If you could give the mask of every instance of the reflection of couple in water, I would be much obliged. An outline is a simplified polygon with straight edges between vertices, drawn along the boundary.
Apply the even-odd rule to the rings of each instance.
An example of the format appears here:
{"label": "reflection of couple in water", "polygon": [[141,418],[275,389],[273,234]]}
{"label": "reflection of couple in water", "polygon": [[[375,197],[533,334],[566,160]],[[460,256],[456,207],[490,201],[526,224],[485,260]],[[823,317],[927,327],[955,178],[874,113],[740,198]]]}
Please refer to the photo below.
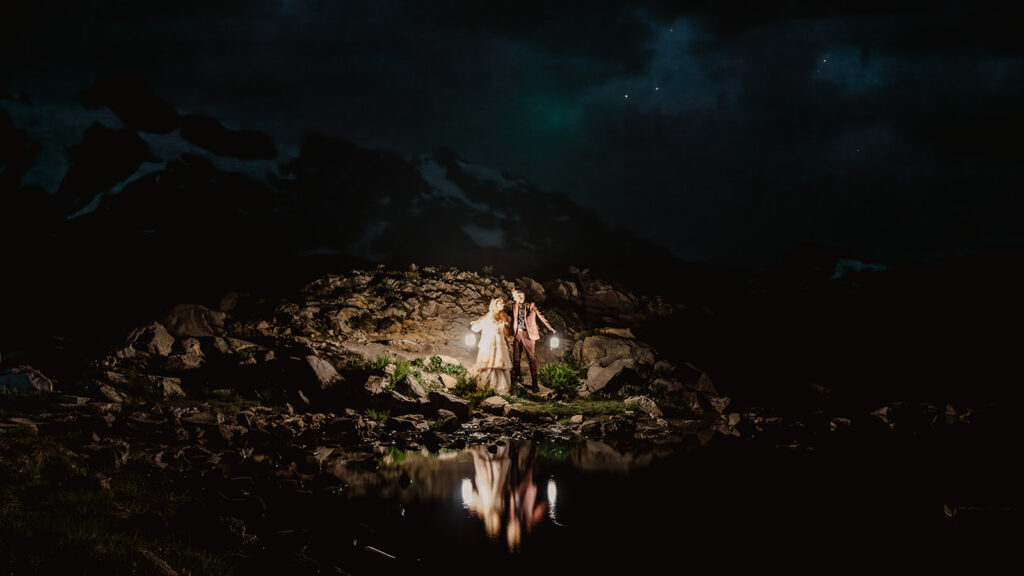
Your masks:
{"label": "reflection of couple in water", "polygon": [[[535,347],[535,343],[540,337],[537,322],[538,318],[554,334],[558,334],[533,302],[526,302],[524,292],[517,290],[512,290],[513,301],[511,317],[506,311],[504,299],[500,297],[490,300],[488,313],[471,323],[471,330],[481,333],[477,360],[474,368],[480,389],[491,387],[499,394],[509,393],[513,384],[520,383],[520,368],[521,352],[525,350],[531,373],[530,388],[539,392]],[[514,351],[510,359],[508,346],[510,340]]]}
{"label": "reflection of couple in water", "polygon": [[549,503],[538,498],[538,488],[533,478],[533,467],[536,457],[536,446],[531,443],[526,455],[519,452],[518,447],[506,445],[496,446],[494,453],[482,446],[476,446],[470,450],[473,456],[475,472],[475,481],[463,480],[463,499],[467,507],[483,520],[488,535],[493,538],[500,536],[503,526],[510,551],[519,549],[524,533],[529,533],[544,519]]}

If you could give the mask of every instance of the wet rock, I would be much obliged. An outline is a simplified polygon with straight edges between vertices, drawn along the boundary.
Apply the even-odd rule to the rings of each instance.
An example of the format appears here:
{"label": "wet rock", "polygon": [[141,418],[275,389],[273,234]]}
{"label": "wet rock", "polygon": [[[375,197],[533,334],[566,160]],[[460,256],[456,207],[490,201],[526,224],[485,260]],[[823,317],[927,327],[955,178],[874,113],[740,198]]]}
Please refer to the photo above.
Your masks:
{"label": "wet rock", "polygon": [[153,322],[148,325],[134,329],[127,338],[126,345],[137,351],[152,355],[166,356],[170,354],[175,340],[163,325],[157,322]]}
{"label": "wet rock", "polygon": [[442,432],[453,432],[459,429],[461,425],[459,420],[455,413],[446,409],[442,408],[437,410],[438,425],[437,429]]}
{"label": "wet rock", "polygon": [[444,409],[450,411],[456,415],[460,422],[468,422],[472,416],[472,407],[469,401],[463,399],[445,392],[432,391],[428,393],[428,398],[431,408],[437,411]]}
{"label": "wet rock", "polygon": [[0,388],[16,394],[21,393],[35,393],[52,392],[54,388],[53,382],[36,369],[26,365],[21,365],[0,371]]}
{"label": "wet rock", "polygon": [[436,431],[432,430],[424,430],[420,436],[420,440],[425,448],[426,447],[429,452],[438,452],[447,442],[447,438]]}
{"label": "wet rock", "polygon": [[492,396],[485,399],[478,405],[480,409],[492,414],[503,415],[505,410],[505,406],[509,404],[505,399],[498,396]]}
{"label": "wet rock", "polygon": [[518,404],[509,403],[505,405],[503,412],[503,416],[507,418],[523,419],[526,415],[526,414],[521,408]]}
{"label": "wet rock", "polygon": [[177,337],[213,337],[219,335],[223,330],[226,316],[223,312],[212,310],[202,305],[183,304],[173,307],[164,319],[163,323],[169,333]]}
{"label": "wet rock", "polygon": [[575,414],[577,415],[573,415],[570,419],[570,423],[573,424],[579,424],[583,423],[584,419],[583,415],[581,414]]}
{"label": "wet rock", "polygon": [[395,416],[388,419],[388,425],[398,430],[407,431],[417,430],[422,431],[429,430],[429,425],[421,414],[404,414],[406,415]]}
{"label": "wet rock", "polygon": [[599,438],[601,435],[601,422],[594,420],[589,420],[582,423],[579,429],[580,434],[588,438]]}

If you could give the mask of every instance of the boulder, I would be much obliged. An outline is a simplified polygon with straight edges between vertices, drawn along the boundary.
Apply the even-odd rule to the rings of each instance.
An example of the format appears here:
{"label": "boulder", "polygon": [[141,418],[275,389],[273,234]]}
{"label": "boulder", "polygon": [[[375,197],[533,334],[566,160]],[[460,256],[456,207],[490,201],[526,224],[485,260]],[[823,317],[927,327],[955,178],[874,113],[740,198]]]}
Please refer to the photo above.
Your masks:
{"label": "boulder", "polygon": [[338,383],[342,381],[342,378],[332,364],[314,355],[307,355],[304,359],[311,370],[322,391],[326,391],[331,389]]}
{"label": "boulder", "polygon": [[428,395],[428,399],[431,407],[436,410],[448,410],[455,414],[458,419],[462,422],[468,422],[472,416],[472,407],[469,401],[463,399],[445,392],[431,391]]}
{"label": "boulder", "polygon": [[453,432],[459,429],[461,425],[459,420],[455,413],[450,410],[441,408],[437,410],[438,425],[437,429],[442,432]]}
{"label": "boulder", "polygon": [[637,365],[641,364],[650,366],[654,365],[654,351],[649,346],[634,339],[612,334],[605,334],[600,333],[588,336],[581,341],[576,342],[573,348],[573,355],[581,365],[590,367],[596,365],[604,367],[623,359],[633,359]]}
{"label": "boulder", "polygon": [[378,375],[370,375],[364,385],[364,389],[373,394],[378,394],[384,391],[388,382],[388,380],[382,376]]}
{"label": "boulder", "polygon": [[633,409],[641,411],[655,418],[660,418],[663,414],[661,410],[657,405],[654,400],[646,396],[632,396],[634,397],[627,398],[624,403],[627,409]]}
{"label": "boulder", "polygon": [[174,307],[165,317],[163,323],[171,334],[177,337],[215,337],[223,331],[226,314],[217,310],[213,310],[201,305],[182,304]]}
{"label": "boulder", "polygon": [[534,302],[538,304],[543,304],[546,300],[547,296],[544,288],[540,283],[533,279],[526,277],[521,277],[516,279],[516,285],[523,291],[528,302]]}
{"label": "boulder", "polygon": [[479,404],[479,408],[489,413],[504,416],[505,410],[505,406],[509,404],[505,399],[498,396],[492,396],[485,399]]}
{"label": "boulder", "polygon": [[22,365],[0,371],[0,389],[14,393],[31,393],[52,392],[54,388],[53,382],[41,373],[30,366]]}
{"label": "boulder", "polygon": [[173,396],[185,396],[185,393],[181,387],[181,380],[177,378],[161,376],[148,375],[146,377],[152,386],[162,394],[165,398]]}
{"label": "boulder", "polygon": [[615,361],[605,368],[595,364],[588,369],[586,380],[579,390],[579,394],[584,397],[599,392],[614,394],[621,390],[623,386],[634,383],[638,383],[642,380],[634,369],[635,361],[629,357]]}
{"label": "boulder", "polygon": [[423,402],[427,402],[427,393],[414,376],[410,374],[408,374],[396,383],[395,388],[397,391],[410,398]]}
{"label": "boulder", "polygon": [[546,294],[563,301],[572,304],[582,304],[583,302],[579,288],[573,281],[557,280],[547,286]]}
{"label": "boulder", "polygon": [[175,340],[163,325],[157,322],[153,322],[148,325],[132,330],[127,339],[126,344],[135,350],[153,355],[166,356],[170,354]]}
{"label": "boulder", "polygon": [[393,414],[402,414],[421,413],[424,409],[424,404],[418,401],[405,396],[395,390],[390,389],[387,389],[372,397],[372,403],[375,407],[387,410]]}

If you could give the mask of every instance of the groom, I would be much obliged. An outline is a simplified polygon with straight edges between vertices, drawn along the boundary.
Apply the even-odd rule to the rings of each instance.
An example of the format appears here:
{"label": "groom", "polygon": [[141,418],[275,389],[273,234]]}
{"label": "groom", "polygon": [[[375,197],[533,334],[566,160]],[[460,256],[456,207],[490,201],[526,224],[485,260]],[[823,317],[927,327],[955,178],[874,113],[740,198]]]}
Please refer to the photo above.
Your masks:
{"label": "groom", "polygon": [[558,334],[539,310],[534,302],[525,302],[525,293],[519,290],[513,290],[512,320],[513,340],[513,357],[512,378],[513,384],[521,381],[521,350],[525,349],[529,364],[532,379],[530,389],[534,391],[539,391],[535,350],[535,343],[540,337],[537,322],[538,317],[552,334]]}

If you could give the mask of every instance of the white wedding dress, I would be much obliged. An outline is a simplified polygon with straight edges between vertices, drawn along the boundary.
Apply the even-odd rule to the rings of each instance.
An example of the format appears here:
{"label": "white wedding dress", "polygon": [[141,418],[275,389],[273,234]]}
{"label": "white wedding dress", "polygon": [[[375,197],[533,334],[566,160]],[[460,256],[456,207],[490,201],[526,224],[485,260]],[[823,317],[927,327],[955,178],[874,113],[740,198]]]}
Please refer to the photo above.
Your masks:
{"label": "white wedding dress", "polygon": [[499,394],[507,394],[511,388],[511,374],[512,362],[506,341],[504,337],[506,321],[495,321],[492,314],[487,315],[471,324],[471,329],[475,332],[481,332],[477,359],[474,371],[477,377],[478,387],[484,389],[490,386]]}

